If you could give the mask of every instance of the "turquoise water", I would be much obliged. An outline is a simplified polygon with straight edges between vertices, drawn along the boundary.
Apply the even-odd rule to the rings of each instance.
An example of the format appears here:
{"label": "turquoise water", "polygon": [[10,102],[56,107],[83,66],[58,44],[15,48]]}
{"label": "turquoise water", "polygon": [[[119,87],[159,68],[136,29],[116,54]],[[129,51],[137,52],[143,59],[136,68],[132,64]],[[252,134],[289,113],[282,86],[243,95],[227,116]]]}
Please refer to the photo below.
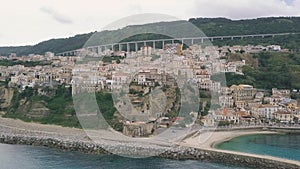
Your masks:
{"label": "turquoise water", "polygon": [[257,154],[268,155],[273,156],[290,159],[300,161],[300,135],[293,135],[283,134],[281,135],[277,134],[274,134],[270,135],[251,135],[238,137],[226,142],[217,145],[217,148],[221,149],[237,151]]}
{"label": "turquoise water", "polygon": [[59,150],[42,147],[38,147],[19,145],[12,145],[0,144],[0,169],[20,169],[18,168],[27,169],[98,169],[141,169],[145,168],[158,169],[179,169],[183,168],[200,169],[237,169],[237,167],[226,166],[218,164],[206,163],[198,161],[189,160],[181,161],[158,158],[135,159],[127,158],[111,155],[90,155],[77,152],[67,152]]}

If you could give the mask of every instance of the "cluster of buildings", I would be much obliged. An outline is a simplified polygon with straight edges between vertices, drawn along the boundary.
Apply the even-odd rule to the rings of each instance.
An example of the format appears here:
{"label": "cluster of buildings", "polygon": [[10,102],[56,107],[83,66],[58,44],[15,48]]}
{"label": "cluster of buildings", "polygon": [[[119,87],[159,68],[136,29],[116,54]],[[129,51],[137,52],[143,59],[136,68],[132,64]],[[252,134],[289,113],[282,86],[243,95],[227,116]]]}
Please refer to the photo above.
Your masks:
{"label": "cluster of buildings", "polygon": [[[200,117],[201,124],[205,126],[214,126],[220,124],[256,124],[268,122],[299,123],[295,119],[299,118],[299,109],[297,101],[290,99],[290,90],[285,90],[273,89],[271,96],[266,97],[264,92],[260,92],[252,86],[245,84],[238,84],[229,87],[222,85],[222,80],[216,81],[212,80],[212,76],[217,74],[221,75],[225,78],[224,74],[228,72],[239,74],[243,74],[242,67],[246,64],[245,60],[229,62],[221,57],[231,53],[254,53],[264,51],[282,51],[281,47],[274,45],[265,47],[261,46],[225,46],[221,47],[211,46],[202,47],[198,45],[194,45],[184,50],[182,44],[166,44],[163,49],[154,49],[149,46],[142,46],[140,51],[132,52],[114,52],[123,58],[119,61],[113,60],[109,63],[104,61],[92,54],[69,57],[54,56],[52,52],[47,52],[44,56],[38,55],[32,55],[24,57],[16,57],[14,54],[9,57],[0,57],[2,59],[24,61],[49,61],[48,65],[39,65],[32,67],[26,67],[22,65],[6,66],[0,66],[0,80],[10,79],[9,86],[24,89],[27,87],[33,87],[42,88],[46,86],[53,86],[59,84],[64,84],[67,86],[72,86],[72,95],[84,92],[105,91],[124,91],[128,90],[131,83],[147,87],[162,86],[175,86],[182,87],[187,82],[191,83],[196,86],[201,90],[210,91],[218,96],[211,101],[219,105],[220,108],[210,110],[207,116]],[[130,135],[137,135],[139,136],[154,133],[155,126],[165,126],[153,123],[153,116],[146,121],[141,121],[127,120],[124,124],[124,132]],[[132,112],[132,107],[127,107],[128,112],[136,116],[143,112]],[[109,49],[103,53],[113,53]],[[158,115],[156,118],[165,118]],[[168,120],[164,119],[166,125]],[[156,114],[163,114],[161,111]],[[133,132],[133,130],[138,130],[138,132]],[[152,124],[149,126],[149,120]]]}
{"label": "cluster of buildings", "polygon": [[72,70],[75,64],[76,58],[58,57],[54,57],[54,54],[47,52],[45,56],[39,55],[34,55],[23,57],[1,57],[0,59],[5,60],[11,61],[19,63],[32,62],[44,63],[40,65],[36,65],[32,67],[27,67],[21,64],[10,66],[0,66],[0,80],[3,81],[10,79],[9,84],[10,87],[17,87],[23,90],[27,87],[33,87],[42,88],[46,86],[53,86],[59,84],[70,84],[72,77]]}
{"label": "cluster of buildings", "polygon": [[222,94],[219,98],[219,102],[221,106],[221,108],[217,110],[211,110],[208,116],[201,117],[202,125],[209,126],[214,126],[218,124],[225,125],[261,125],[263,124],[276,125],[285,124],[283,125],[292,124],[298,124],[300,115],[300,108],[298,104],[297,100],[291,99],[291,94],[290,90],[286,89],[279,89],[273,88],[271,96],[265,96],[263,91],[261,92],[249,85],[232,85],[234,86],[222,88]]}
{"label": "cluster of buildings", "polygon": [[271,45],[267,46],[257,45],[256,46],[252,45],[243,46],[239,45],[234,45],[236,46],[223,46],[218,49],[219,52],[221,57],[225,56],[229,53],[238,53],[253,54],[265,51],[282,52],[289,52],[289,50],[287,49],[281,49],[281,46],[277,45]]}

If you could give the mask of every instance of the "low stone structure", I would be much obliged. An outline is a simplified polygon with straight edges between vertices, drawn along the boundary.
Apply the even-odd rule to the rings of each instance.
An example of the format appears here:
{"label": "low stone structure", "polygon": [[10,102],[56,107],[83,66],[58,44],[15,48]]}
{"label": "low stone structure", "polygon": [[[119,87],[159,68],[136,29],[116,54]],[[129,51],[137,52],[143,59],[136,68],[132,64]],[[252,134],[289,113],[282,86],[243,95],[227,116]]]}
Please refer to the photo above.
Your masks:
{"label": "low stone structure", "polygon": [[[140,141],[122,140],[121,138],[117,138],[114,140],[106,138],[101,139],[96,143],[89,139],[84,131],[79,129],[65,128],[57,126],[36,124],[32,123],[26,123],[16,120],[0,118],[0,143],[13,144],[18,144],[49,147],[53,148],[57,148],[68,151],[78,151],[93,154],[111,154],[111,153],[137,157],[146,156],[156,156],[164,158],[184,160],[188,159],[206,161],[204,162],[224,163],[244,167],[252,168],[279,169],[287,168],[296,169],[300,168],[300,162],[273,157],[268,156],[254,155],[242,153],[211,149],[202,149],[195,147],[189,147],[182,145],[171,144],[152,141]],[[102,136],[107,134],[109,137],[109,133],[104,132],[100,135]]]}
{"label": "low stone structure", "polygon": [[148,123],[142,122],[134,122],[132,123],[126,123],[124,124],[123,133],[125,135],[133,137],[139,137],[148,136],[154,133],[155,123],[149,122]]}
{"label": "low stone structure", "polygon": [[[159,157],[180,160],[199,160],[207,162],[224,163],[244,167],[256,168],[273,169],[282,169],[287,168],[292,169],[296,169],[300,168],[299,165],[286,162],[250,156],[223,152],[211,150],[204,150],[196,148],[179,146],[171,148],[169,147],[165,147],[165,152],[159,155]],[[0,142],[10,144],[19,144],[39,146],[44,146],[48,147],[57,148],[69,151],[78,151],[86,153],[97,154],[103,153],[107,154],[111,154],[110,151],[107,151],[107,144],[105,149],[102,148],[103,145],[97,144],[91,142],[71,141],[65,141],[57,139],[50,138],[46,138],[19,136],[11,136],[2,134],[0,137]],[[136,149],[142,150],[144,147],[126,147],[111,145],[111,149],[120,153],[124,153],[135,154]],[[148,152],[155,151],[155,149],[146,148],[144,152]]]}
{"label": "low stone structure", "polygon": [[195,148],[187,147],[183,147],[169,151],[167,151],[159,156],[172,159],[185,160],[185,159],[194,160],[199,160],[207,162],[222,163],[224,163],[236,166],[251,168],[276,169],[283,169],[287,168],[292,169],[296,169],[300,168],[300,166],[296,164],[292,164],[287,162],[273,160],[262,158],[251,156],[237,154],[217,151],[211,150],[204,150]]}

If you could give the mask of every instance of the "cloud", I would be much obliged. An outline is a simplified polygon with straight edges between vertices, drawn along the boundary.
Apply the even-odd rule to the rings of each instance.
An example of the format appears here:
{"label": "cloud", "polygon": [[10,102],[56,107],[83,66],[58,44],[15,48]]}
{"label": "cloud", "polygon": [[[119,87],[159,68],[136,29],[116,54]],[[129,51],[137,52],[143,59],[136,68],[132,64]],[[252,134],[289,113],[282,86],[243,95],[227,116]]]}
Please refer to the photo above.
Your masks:
{"label": "cloud", "polygon": [[295,3],[300,0],[263,0],[265,1],[257,0],[233,0],[229,1],[217,0],[211,1],[213,0],[194,0],[194,7],[192,7],[193,15],[197,16],[212,17],[227,17],[233,19],[258,18],[257,17],[280,16],[287,16],[298,15],[300,14],[299,9],[300,6]]}
{"label": "cloud", "polygon": [[143,13],[143,9],[141,5],[142,4],[132,4],[132,3],[128,5],[128,10],[134,13]]}
{"label": "cloud", "polygon": [[40,10],[41,11],[53,17],[53,19],[60,23],[65,24],[72,24],[73,22],[69,17],[62,14],[58,12],[50,7],[44,7],[40,8]]}
{"label": "cloud", "polygon": [[[5,1],[5,5],[0,5],[0,15],[1,25],[10,25],[5,27],[2,26],[0,33],[3,35],[0,40],[0,46],[5,45],[18,45],[35,44],[41,41],[53,38],[65,37],[76,34],[102,30],[102,28],[114,21],[118,20],[126,16],[142,13],[158,13],[170,15],[180,19],[185,19],[203,17],[226,17],[232,19],[242,19],[262,17],[273,16],[300,16],[300,0],[190,0],[186,1],[182,0],[110,0],[106,1],[94,0],[77,1],[67,0],[58,1],[54,0],[28,0],[24,1],[16,0]],[[69,33],[74,31],[74,34]],[[68,26],[61,26],[62,24]]]}

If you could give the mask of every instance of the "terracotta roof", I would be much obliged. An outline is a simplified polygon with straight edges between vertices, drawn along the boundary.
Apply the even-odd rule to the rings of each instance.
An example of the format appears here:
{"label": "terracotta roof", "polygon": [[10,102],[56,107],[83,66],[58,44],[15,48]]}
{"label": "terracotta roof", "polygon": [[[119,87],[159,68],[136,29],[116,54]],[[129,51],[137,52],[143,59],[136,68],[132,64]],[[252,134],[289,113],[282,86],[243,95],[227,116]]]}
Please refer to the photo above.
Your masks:
{"label": "terracotta roof", "polygon": [[291,112],[285,111],[280,110],[280,111],[275,112],[275,114],[291,114]]}

